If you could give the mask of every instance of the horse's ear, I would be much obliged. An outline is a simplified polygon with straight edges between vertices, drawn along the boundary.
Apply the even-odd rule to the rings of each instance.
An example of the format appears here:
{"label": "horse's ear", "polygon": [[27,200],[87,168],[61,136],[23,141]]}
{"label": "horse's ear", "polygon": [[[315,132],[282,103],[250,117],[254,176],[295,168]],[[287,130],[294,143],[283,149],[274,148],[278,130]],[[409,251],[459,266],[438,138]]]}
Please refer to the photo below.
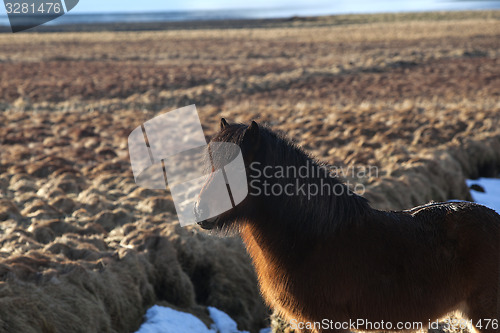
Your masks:
{"label": "horse's ear", "polygon": [[249,127],[248,125],[247,132],[248,134],[249,132],[252,136],[259,135],[259,124],[257,124],[253,119],[252,122]]}
{"label": "horse's ear", "polygon": [[247,128],[244,134],[243,138],[243,142],[255,148],[257,147],[260,141],[260,133],[259,125],[254,121],[252,121],[252,122]]}
{"label": "horse's ear", "polygon": [[259,134],[259,128],[258,124],[254,121],[253,120],[251,124],[250,124],[245,132],[245,137],[257,138]]}
{"label": "horse's ear", "polygon": [[228,122],[223,118],[221,118],[220,125],[220,130],[222,130],[228,126],[229,126]]}
{"label": "horse's ear", "polygon": [[259,125],[253,120],[252,122],[247,128],[244,133],[242,142],[241,146],[244,158],[246,163],[251,163],[254,159],[256,155],[260,148],[260,144],[261,138]]}

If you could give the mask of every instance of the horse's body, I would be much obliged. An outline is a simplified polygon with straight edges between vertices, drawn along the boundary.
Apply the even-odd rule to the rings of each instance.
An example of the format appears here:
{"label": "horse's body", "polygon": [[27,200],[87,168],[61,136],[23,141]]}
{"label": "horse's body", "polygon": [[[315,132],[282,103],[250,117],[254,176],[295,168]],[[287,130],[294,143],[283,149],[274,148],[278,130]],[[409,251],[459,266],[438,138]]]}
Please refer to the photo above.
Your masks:
{"label": "horse's body", "polygon": [[[432,203],[405,211],[386,212],[372,209],[365,199],[350,192],[344,186],[345,192],[338,195],[319,195],[307,198],[302,195],[252,195],[252,191],[240,205],[210,221],[204,221],[201,225],[208,228],[235,228],[239,231],[256,268],[262,293],[268,304],[294,323],[323,323],[314,329],[319,332],[343,332],[352,329],[365,330],[397,330],[399,323],[421,322],[425,329],[428,323],[458,308],[476,325],[481,320],[480,332],[496,332],[499,328],[492,322],[485,328],[486,321],[499,319],[498,289],[499,281],[499,240],[500,216],[488,208],[468,202]],[[234,142],[241,146],[249,179],[263,178],[263,174],[249,165],[265,166],[318,164],[299,149],[268,130],[254,123],[250,126],[229,125],[223,120],[221,132],[212,140]],[[337,179],[329,177],[299,179],[300,184],[320,183],[334,185],[340,184]],[[265,179],[271,183],[284,185],[289,179],[270,178]]]}

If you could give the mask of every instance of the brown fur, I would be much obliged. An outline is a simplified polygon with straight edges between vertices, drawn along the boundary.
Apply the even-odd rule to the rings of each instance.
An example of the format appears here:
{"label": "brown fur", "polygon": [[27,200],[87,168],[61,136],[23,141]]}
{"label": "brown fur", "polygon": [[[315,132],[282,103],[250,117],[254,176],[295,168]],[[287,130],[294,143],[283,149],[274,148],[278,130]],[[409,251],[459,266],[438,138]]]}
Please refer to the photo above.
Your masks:
{"label": "brown fur", "polygon": [[[433,321],[461,307],[473,323],[487,319],[499,319],[498,291],[499,275],[499,236],[500,216],[487,207],[468,202],[432,203],[404,211],[381,211],[371,208],[364,199],[350,192],[337,196],[319,196],[307,201],[302,197],[250,195],[237,207],[211,220],[201,222],[202,227],[223,229],[234,228],[239,231],[256,268],[262,293],[267,303],[289,320],[295,319],[299,322],[320,322],[325,319],[341,322],[363,319],[373,322],[391,322],[395,328],[398,322],[422,322],[425,328],[429,320]],[[234,142],[240,145],[248,172],[250,163],[257,161],[264,165],[304,165],[304,161],[313,161],[305,153],[282,138],[254,123],[250,126],[228,124],[222,120],[221,131],[213,140]],[[343,332],[343,330],[319,329],[318,332]],[[479,332],[491,332],[498,331],[490,327]],[[334,184],[339,180],[324,178]],[[276,183],[284,180],[267,179]]]}

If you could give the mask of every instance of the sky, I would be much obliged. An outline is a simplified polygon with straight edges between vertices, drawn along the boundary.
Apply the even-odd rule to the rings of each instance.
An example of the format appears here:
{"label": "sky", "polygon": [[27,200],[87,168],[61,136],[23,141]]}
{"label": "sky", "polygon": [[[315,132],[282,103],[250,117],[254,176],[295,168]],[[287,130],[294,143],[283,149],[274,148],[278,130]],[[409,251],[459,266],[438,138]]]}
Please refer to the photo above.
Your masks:
{"label": "sky", "polygon": [[[330,0],[255,0],[248,2],[229,0],[184,0],[180,1],[144,0],[80,0],[78,4],[71,12],[76,13],[97,13],[120,12],[153,12],[203,10],[259,9],[284,9],[288,11],[297,9],[297,14],[303,13],[305,14],[338,13],[361,12],[390,12],[395,10],[399,11],[438,10],[448,9],[452,2],[455,9],[466,9],[472,3],[482,1],[452,0]],[[485,3],[500,3],[500,0],[490,0]]]}
{"label": "sky", "polygon": [[122,0],[118,1],[114,0],[80,0],[77,6],[73,11],[82,13],[101,12],[115,12],[119,11],[130,12],[170,11],[195,10],[210,10],[233,9],[252,9],[275,8],[307,7],[324,6],[332,3],[331,2],[320,0],[254,0],[250,2],[239,2],[232,0],[214,0],[208,1],[194,0],[172,1],[146,0]]}
{"label": "sky", "polygon": [[[99,13],[128,13],[206,10],[242,10],[247,9],[262,10],[267,16],[280,17],[297,15],[301,16],[358,13],[397,12],[440,10],[452,10],[500,8],[500,0],[479,1],[475,0],[354,0],[255,0],[248,2],[229,0],[184,0],[180,1],[144,0],[79,0],[78,4],[71,12],[72,14]],[[5,7],[0,4],[0,16],[5,13]]]}

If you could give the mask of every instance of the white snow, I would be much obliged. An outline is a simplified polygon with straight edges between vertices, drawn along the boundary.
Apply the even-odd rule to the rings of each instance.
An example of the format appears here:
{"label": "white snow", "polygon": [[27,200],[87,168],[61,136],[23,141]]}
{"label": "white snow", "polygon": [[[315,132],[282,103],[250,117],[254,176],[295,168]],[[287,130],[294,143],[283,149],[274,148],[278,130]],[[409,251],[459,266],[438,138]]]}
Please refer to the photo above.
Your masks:
{"label": "white snow", "polygon": [[195,332],[204,333],[212,333],[217,332],[207,328],[207,327],[202,321],[191,314],[174,310],[170,308],[154,305],[145,313],[146,321],[142,324],[140,328],[136,333],[172,333],[176,332],[181,333],[191,333]]}
{"label": "white snow", "polygon": [[474,184],[480,185],[485,191],[484,193],[479,191],[471,190],[470,192],[474,201],[478,203],[493,209],[500,214],[500,179],[494,178],[480,178],[475,180],[467,180],[466,182],[469,187]]}
{"label": "white snow", "polygon": [[237,330],[237,326],[236,322],[225,313],[221,311],[214,307],[208,307],[209,312],[214,324],[211,326],[217,330],[214,332],[225,333],[230,333],[241,332]]}
{"label": "white snow", "polygon": [[[145,321],[136,333],[249,333],[246,331],[238,331],[236,323],[230,316],[214,307],[208,307],[209,313],[213,323],[209,329],[200,319],[191,314],[179,311],[166,307],[154,305],[146,312]],[[264,328],[259,333],[271,333],[269,328]]]}

